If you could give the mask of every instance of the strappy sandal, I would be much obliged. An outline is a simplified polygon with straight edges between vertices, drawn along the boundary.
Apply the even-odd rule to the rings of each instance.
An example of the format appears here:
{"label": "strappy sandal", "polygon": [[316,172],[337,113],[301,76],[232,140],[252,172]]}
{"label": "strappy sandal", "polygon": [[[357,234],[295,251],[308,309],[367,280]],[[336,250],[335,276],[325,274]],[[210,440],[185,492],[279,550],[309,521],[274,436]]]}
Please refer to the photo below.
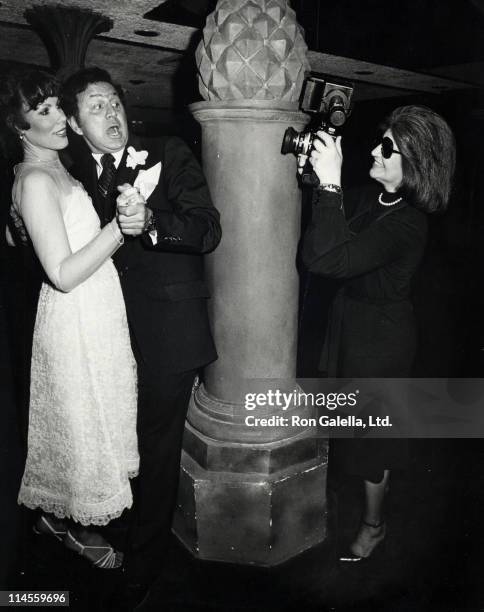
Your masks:
{"label": "strappy sandal", "polygon": [[377,546],[384,540],[386,532],[386,524],[383,520],[378,523],[370,523],[362,519],[361,523],[365,525],[374,529],[378,529],[382,527],[382,534],[381,538],[377,542],[369,555],[365,557],[359,556],[352,552],[350,546],[339,558],[339,562],[357,562],[369,560],[372,556]]}
{"label": "strappy sandal", "polygon": [[58,529],[56,530],[49,521],[43,514],[32,528],[34,533],[38,535],[45,535],[53,537],[62,543],[67,533],[67,529],[61,530]]}
{"label": "strappy sandal", "polygon": [[[96,546],[84,545],[75,538],[68,529],[64,542],[66,547],[76,552],[85,558],[95,567],[102,569],[117,569],[121,567],[123,560],[123,553],[116,551],[111,545],[103,546]],[[103,550],[107,551],[95,561],[85,553],[90,550]]]}

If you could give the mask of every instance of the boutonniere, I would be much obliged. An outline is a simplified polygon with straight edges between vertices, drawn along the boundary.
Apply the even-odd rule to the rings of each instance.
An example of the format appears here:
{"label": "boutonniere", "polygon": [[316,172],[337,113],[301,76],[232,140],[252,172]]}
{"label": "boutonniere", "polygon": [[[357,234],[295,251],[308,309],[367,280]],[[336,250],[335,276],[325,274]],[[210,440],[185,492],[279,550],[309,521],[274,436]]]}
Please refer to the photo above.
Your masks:
{"label": "boutonniere", "polygon": [[133,146],[129,146],[127,150],[128,156],[126,162],[126,167],[135,169],[137,165],[145,165],[147,156],[148,156],[148,152],[143,150],[144,151],[136,151]]}

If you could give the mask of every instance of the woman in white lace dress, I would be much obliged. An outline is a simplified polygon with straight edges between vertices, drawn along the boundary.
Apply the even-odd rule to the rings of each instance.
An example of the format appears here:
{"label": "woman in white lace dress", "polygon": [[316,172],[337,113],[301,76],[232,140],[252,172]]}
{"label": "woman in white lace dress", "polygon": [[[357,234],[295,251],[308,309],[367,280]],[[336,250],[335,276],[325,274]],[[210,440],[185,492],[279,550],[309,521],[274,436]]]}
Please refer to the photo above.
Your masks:
{"label": "woman in white lace dress", "polygon": [[101,230],[99,220],[89,197],[81,185],[70,176],[59,160],[58,151],[67,146],[66,119],[58,104],[58,82],[48,74],[36,71],[5,84],[2,97],[4,121],[19,137],[23,148],[23,162],[16,166],[13,190],[13,215],[31,242],[45,274],[38,305],[32,349],[28,449],[26,464],[19,494],[19,503],[42,511],[34,530],[55,537],[99,567],[114,568],[122,564],[122,553],[115,551],[92,526],[106,524],[132,505],[129,478],[137,474],[139,460],[136,433],[136,366],[131,350],[124,303],[118,278],[111,257],[124,241],[115,218]]}

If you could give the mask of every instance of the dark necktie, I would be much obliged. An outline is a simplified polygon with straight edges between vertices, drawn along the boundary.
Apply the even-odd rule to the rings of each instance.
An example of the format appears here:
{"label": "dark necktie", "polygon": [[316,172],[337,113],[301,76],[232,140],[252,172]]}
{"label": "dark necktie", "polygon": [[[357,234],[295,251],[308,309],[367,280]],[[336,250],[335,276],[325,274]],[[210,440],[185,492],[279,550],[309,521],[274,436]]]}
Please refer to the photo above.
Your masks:
{"label": "dark necktie", "polygon": [[106,223],[110,222],[114,214],[114,208],[111,195],[112,195],[112,191],[116,169],[114,162],[114,156],[109,153],[101,155],[101,163],[103,168],[98,180],[98,190],[102,204],[101,209],[101,224],[103,227]]}

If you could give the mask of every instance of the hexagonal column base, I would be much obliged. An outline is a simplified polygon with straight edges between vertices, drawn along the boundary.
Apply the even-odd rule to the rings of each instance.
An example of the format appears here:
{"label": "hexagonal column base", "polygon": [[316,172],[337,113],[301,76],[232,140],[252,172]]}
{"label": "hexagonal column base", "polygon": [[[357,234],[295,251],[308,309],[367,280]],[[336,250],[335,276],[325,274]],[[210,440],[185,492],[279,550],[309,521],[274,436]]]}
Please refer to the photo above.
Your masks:
{"label": "hexagonal column base", "polygon": [[[310,460],[289,465],[274,472],[266,473],[217,471],[204,469],[184,450],[182,456],[182,466],[177,508],[173,526],[174,532],[193,555],[202,559],[265,566],[276,565],[323,541],[327,532],[326,485],[327,463],[327,442],[308,437],[300,439],[299,446],[306,441],[309,447],[316,449],[315,456]],[[265,444],[245,444],[220,442],[204,436],[187,424],[186,428],[192,450],[194,437],[199,439],[198,446],[226,448],[229,452],[245,455],[249,459],[251,454],[257,455],[263,452],[283,454],[286,446],[291,456],[294,448],[294,439]]]}

